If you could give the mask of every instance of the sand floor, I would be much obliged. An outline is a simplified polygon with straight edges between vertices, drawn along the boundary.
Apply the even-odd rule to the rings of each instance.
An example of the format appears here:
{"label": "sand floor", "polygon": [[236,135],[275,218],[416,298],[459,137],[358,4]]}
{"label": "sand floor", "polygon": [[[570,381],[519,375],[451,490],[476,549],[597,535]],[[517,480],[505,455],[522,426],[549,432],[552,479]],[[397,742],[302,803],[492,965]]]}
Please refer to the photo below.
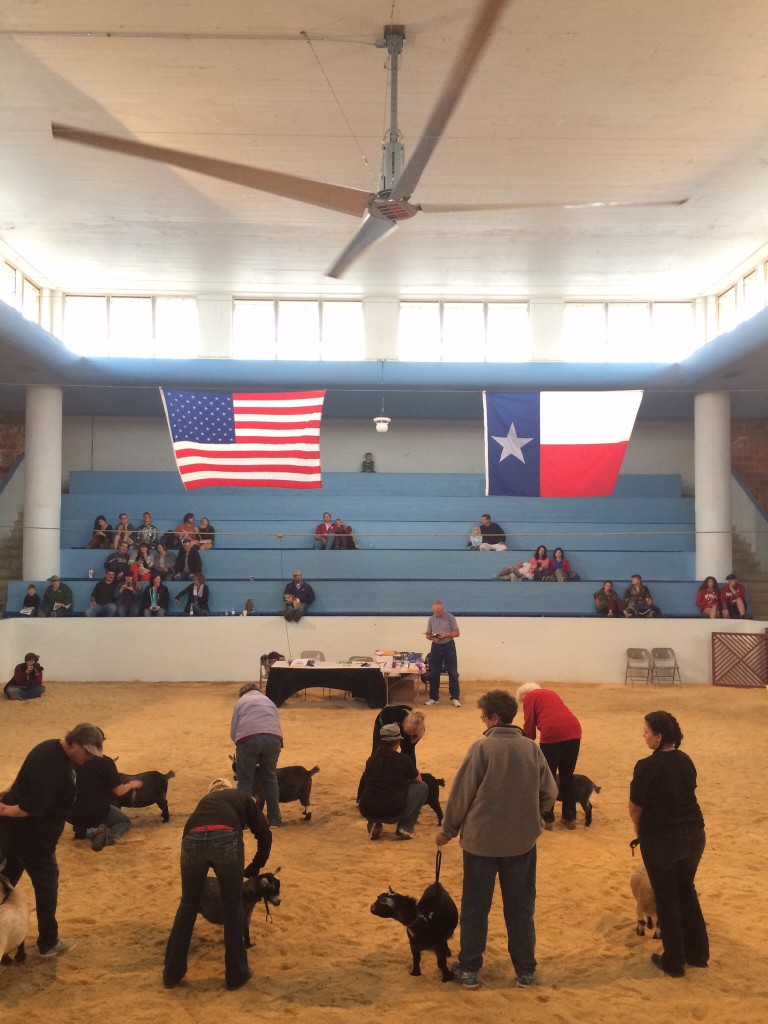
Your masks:
{"label": "sand floor", "polygon": [[[768,773],[768,693],[695,686],[674,689],[587,685],[556,686],[585,728],[579,769],[601,786],[591,828],[568,832],[559,826],[539,839],[537,982],[528,992],[514,988],[498,899],[493,907],[482,989],[473,993],[441,982],[433,957],[425,957],[423,977],[412,978],[405,930],[369,914],[370,903],[387,885],[416,897],[433,878],[435,817],[424,809],[414,842],[398,842],[386,826],[383,841],[371,843],[353,802],[359,775],[369,748],[374,713],[363,704],[316,692],[290,699],[281,711],[286,741],[282,764],[320,765],[313,792],[313,821],[301,821],[298,804],[284,805],[284,826],[276,833],[270,867],[281,866],[284,898],[269,925],[258,907],[253,916],[252,983],[234,994],[223,988],[223,946],[220,928],[198,921],[186,981],[173,992],[161,988],[163,949],[179,898],[178,855],[182,824],[211,779],[229,772],[228,724],[238,686],[230,683],[167,684],[52,684],[42,701],[0,703],[0,782],[10,781],[28,750],[41,739],[59,736],[81,719],[98,723],[108,735],[106,748],[124,770],[176,770],[169,792],[171,822],[162,825],[156,807],[129,812],[135,826],[121,842],[97,854],[66,831],[59,845],[61,934],[77,938],[77,950],[53,962],[38,959],[33,917],[27,962],[0,969],[0,1019],[6,1024],[67,1020],[208,1022],[220,1013],[228,1020],[292,1021],[298,1024],[343,1024],[378,1018],[457,1024],[466,1020],[616,1023],[659,1019],[744,1024],[768,1019],[768,886],[768,816],[758,793]],[[635,761],[647,753],[641,738],[642,714],[662,707],[678,716],[699,773],[699,796],[707,824],[708,846],[697,878],[712,945],[712,965],[677,981],[663,976],[648,963],[659,943],[635,935],[635,911],[628,881],[634,863],[629,852],[628,784]],[[490,686],[464,682],[462,710],[443,703],[428,711],[428,731],[418,751],[420,768],[451,780],[470,742],[481,734],[476,698]],[[458,903],[461,889],[461,852],[456,840],[445,849],[442,880]],[[31,900],[31,889],[25,876],[19,886]]]}

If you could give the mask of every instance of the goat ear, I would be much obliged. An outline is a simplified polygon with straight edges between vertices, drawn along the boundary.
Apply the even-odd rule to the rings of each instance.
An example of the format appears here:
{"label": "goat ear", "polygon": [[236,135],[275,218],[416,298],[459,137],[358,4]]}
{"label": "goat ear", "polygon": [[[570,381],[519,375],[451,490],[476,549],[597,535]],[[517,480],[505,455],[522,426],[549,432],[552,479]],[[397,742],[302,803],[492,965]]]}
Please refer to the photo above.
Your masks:
{"label": "goat ear", "polygon": [[272,873],[272,874],[276,876],[277,875],[280,873],[281,868],[278,865],[277,869],[276,867]]}
{"label": "goat ear", "polygon": [[229,760],[232,762],[234,762],[235,758],[234,755],[229,754]]}
{"label": "goat ear", "polygon": [[390,885],[387,890],[388,894],[394,895],[395,893],[395,892]]}

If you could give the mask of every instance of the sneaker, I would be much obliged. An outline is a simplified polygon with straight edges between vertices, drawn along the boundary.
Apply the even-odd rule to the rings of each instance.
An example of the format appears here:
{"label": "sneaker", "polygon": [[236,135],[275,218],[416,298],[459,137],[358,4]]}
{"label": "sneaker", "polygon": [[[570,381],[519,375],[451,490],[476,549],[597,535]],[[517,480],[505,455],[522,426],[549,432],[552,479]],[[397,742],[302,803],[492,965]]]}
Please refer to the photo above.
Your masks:
{"label": "sneaker", "polygon": [[102,824],[97,827],[92,839],[92,849],[97,852],[100,852],[108,844],[110,837],[110,833],[109,828],[104,824]]}
{"label": "sneaker", "polygon": [[480,983],[477,974],[464,968],[457,962],[451,968],[451,973],[454,979],[462,984],[464,988],[474,990],[480,988]]}
{"label": "sneaker", "polygon": [[521,974],[517,976],[516,983],[516,987],[526,988],[531,987],[534,981],[534,977],[533,974]]}
{"label": "sneaker", "polygon": [[379,839],[382,833],[383,827],[381,822],[375,822],[372,826],[370,833],[370,837],[373,842]]}
{"label": "sneaker", "polygon": [[396,830],[396,834],[400,839],[405,840],[411,840],[415,837],[413,832],[399,826]]}
{"label": "sneaker", "polygon": [[45,950],[40,950],[40,957],[47,958],[55,957],[70,951],[76,947],[76,940],[72,939],[58,939],[54,945]]}
{"label": "sneaker", "polygon": [[462,706],[458,698],[451,698],[450,702],[453,706],[457,708],[461,708]]}
{"label": "sneaker", "polygon": [[425,703],[426,706],[430,706],[435,705],[440,701],[429,698]]}

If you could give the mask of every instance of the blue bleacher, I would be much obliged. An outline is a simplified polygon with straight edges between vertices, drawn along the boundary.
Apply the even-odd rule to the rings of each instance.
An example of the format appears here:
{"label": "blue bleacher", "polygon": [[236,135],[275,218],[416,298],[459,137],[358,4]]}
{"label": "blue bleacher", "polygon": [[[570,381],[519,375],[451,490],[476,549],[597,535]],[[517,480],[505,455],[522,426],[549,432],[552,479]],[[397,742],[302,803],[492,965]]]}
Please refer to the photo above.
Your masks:
{"label": "blue bleacher", "polygon": [[[188,510],[209,517],[216,528],[216,549],[202,554],[214,611],[241,610],[247,598],[252,598],[260,615],[279,611],[281,588],[297,566],[318,589],[314,615],[397,615],[426,613],[438,592],[455,613],[465,615],[576,615],[593,613],[592,593],[609,577],[622,593],[631,573],[640,571],[666,615],[695,615],[695,537],[693,499],[682,497],[679,475],[620,476],[615,495],[606,498],[546,499],[485,496],[482,474],[325,474],[323,489],[304,491],[269,489],[215,488],[185,492],[176,473],[73,472],[62,500],[61,576],[72,584],[78,610],[85,608],[93,583],[87,579],[90,568],[100,578],[105,553],[85,550],[95,516],[103,513],[114,526],[121,510],[138,526],[146,508],[161,533],[174,528]],[[502,567],[523,560],[540,543],[563,547],[583,582],[566,584],[507,584],[492,579]],[[326,509],[353,525],[361,549],[355,552],[314,551],[314,529]],[[508,552],[467,552],[466,536],[485,511],[508,532]],[[10,584],[8,608],[12,612],[21,605],[26,582]]]}

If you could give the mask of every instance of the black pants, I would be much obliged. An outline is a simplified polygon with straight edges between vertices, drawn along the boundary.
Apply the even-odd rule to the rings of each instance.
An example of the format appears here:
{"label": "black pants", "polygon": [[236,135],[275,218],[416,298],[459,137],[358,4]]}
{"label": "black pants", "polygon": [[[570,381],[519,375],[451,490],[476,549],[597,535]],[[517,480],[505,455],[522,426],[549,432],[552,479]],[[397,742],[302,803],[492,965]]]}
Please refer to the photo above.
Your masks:
{"label": "black pants", "polygon": [[[547,744],[540,743],[541,750],[553,775],[557,773],[562,801],[562,817],[563,821],[576,820],[576,807],[573,778],[580,748],[580,738],[570,740]],[[544,820],[551,823],[555,820],[554,810],[544,813]]]}
{"label": "black pants", "polygon": [[640,835],[640,848],[654,894],[664,953],[665,966],[674,970],[684,968],[686,962],[694,964],[707,964],[709,957],[709,946],[707,930],[694,884],[697,868],[705,847],[705,833],[702,828],[678,829],[670,834]]}
{"label": "black pants", "polygon": [[38,948],[43,952],[58,942],[58,926],[56,918],[59,872],[56,856],[56,846],[64,827],[64,821],[28,818],[10,820],[4,818],[0,832],[0,845],[7,859],[3,873],[14,887],[25,870],[34,888],[38,928]]}

